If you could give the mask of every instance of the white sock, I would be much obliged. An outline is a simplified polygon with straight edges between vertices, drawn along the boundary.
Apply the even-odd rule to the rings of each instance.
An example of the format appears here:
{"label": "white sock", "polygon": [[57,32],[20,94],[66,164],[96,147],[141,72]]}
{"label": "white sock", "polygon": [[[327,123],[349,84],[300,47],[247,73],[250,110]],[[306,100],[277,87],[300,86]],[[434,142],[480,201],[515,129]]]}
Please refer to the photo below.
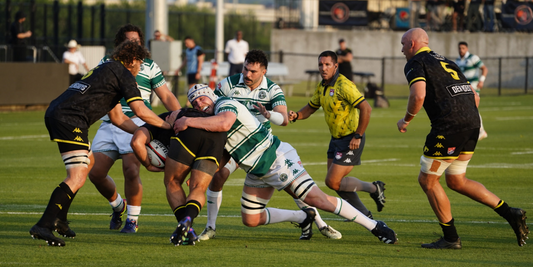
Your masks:
{"label": "white sock", "polygon": [[[327,226],[327,225],[322,219],[318,211],[318,210],[315,209],[316,213],[315,220],[315,224],[317,225],[318,229],[320,229]],[[299,208],[303,210],[304,209],[310,207],[310,206],[305,203],[305,202],[299,199],[293,199]]]}
{"label": "white sock", "polygon": [[481,115],[479,115],[480,119],[480,131],[479,131],[481,135],[484,131],[485,132],[483,124],[483,121]]}
{"label": "white sock", "polygon": [[137,206],[127,205],[127,213],[128,213],[127,217],[128,219],[138,221],[138,218],[140,214],[141,210],[141,206]]}
{"label": "white sock", "polygon": [[216,221],[221,204],[222,200],[222,190],[217,192],[218,191],[212,191],[208,188],[206,192],[207,198],[207,221],[206,228],[211,227],[212,229],[216,229]]}
{"label": "white sock", "polygon": [[120,195],[120,194],[117,193],[117,197],[114,201],[110,202],[109,203],[113,209],[113,211],[118,212],[122,211],[124,206],[124,202]]}
{"label": "white sock", "polygon": [[267,219],[264,225],[282,222],[290,222],[301,223],[306,219],[307,215],[304,211],[300,210],[288,210],[272,208],[266,208],[265,211],[267,215]]}
{"label": "white sock", "polygon": [[370,231],[375,228],[377,222],[369,218],[358,210],[356,209],[343,199],[337,198],[337,204],[336,208],[334,212],[335,214],[345,218],[353,221],[361,225],[366,228]]}

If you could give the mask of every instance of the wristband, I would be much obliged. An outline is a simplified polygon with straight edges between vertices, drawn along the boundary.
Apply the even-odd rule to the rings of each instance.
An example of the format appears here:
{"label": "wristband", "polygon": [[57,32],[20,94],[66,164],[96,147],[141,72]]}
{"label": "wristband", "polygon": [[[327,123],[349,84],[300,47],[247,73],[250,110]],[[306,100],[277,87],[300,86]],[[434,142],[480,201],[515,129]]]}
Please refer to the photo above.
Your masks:
{"label": "wristband", "polygon": [[297,111],[296,114],[296,118],[292,120],[291,121],[291,122],[295,122],[299,117],[299,113]]}
{"label": "wristband", "polygon": [[414,114],[410,113],[407,109],[406,113],[407,111],[407,115],[408,114],[413,117],[414,117],[418,114]]}
{"label": "wristband", "polygon": [[404,124],[408,124],[411,123],[407,121],[403,118],[402,117],[402,121]]}
{"label": "wristband", "polygon": [[484,82],[486,80],[486,76],[482,76],[484,75],[480,76],[479,80],[480,82]]}

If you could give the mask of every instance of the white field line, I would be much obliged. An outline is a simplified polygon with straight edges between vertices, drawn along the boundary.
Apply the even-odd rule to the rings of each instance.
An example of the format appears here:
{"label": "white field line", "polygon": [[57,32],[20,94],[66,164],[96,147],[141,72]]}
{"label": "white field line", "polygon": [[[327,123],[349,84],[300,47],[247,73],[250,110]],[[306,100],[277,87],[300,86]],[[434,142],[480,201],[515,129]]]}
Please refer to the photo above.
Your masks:
{"label": "white field line", "polygon": [[0,137],[0,140],[10,140],[25,139],[42,138],[46,138],[50,136],[48,135],[25,135],[21,136],[10,136]]}
{"label": "white field line", "polygon": [[500,121],[517,120],[533,120],[533,116],[516,116],[514,117],[496,117],[495,120]]}
{"label": "white field line", "polygon": [[[437,220],[415,220],[393,219],[387,219],[386,222],[394,222],[417,223],[437,223]],[[479,224],[507,224],[507,222],[503,221],[461,221],[460,223],[464,224],[468,223]],[[9,212],[11,211],[6,212],[0,211],[0,214],[7,215],[42,215],[42,212]],[[69,213],[69,215],[84,216],[105,216],[109,217],[109,213]],[[144,214],[143,212],[142,216],[153,217],[174,217],[174,214]],[[322,215],[322,218],[328,220],[340,221],[344,221],[345,219],[341,217],[327,217]],[[227,218],[240,218],[240,215],[218,215],[218,217]],[[197,217],[207,217],[207,215],[200,215]]]}
{"label": "white field line", "polygon": [[533,150],[529,151],[517,152],[512,152],[511,155],[520,155],[529,154],[533,154]]}

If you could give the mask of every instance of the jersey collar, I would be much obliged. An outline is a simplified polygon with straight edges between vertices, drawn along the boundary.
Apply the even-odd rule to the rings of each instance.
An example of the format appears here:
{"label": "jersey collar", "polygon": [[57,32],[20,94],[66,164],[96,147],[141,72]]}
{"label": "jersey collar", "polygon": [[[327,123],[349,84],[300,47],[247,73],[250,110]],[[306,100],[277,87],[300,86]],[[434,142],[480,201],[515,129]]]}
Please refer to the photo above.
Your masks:
{"label": "jersey collar", "polygon": [[[337,70],[336,74],[333,76],[331,80],[328,84],[330,86],[334,86],[339,76],[340,72]],[[326,86],[325,82],[323,79],[321,83],[324,86]]]}
{"label": "jersey collar", "polygon": [[[259,86],[253,90],[261,89],[265,89],[268,88],[267,80],[266,76],[263,75],[262,80]],[[251,91],[252,91],[250,87],[247,86],[244,82],[244,75],[241,73],[240,75],[239,84],[241,84],[245,87]]]}
{"label": "jersey collar", "polygon": [[415,54],[416,55],[422,52],[429,52],[432,50],[428,47],[423,47],[419,49]]}
{"label": "jersey collar", "polygon": [[465,57],[458,57],[461,59],[465,59],[469,57],[470,55],[471,54],[467,51],[464,56]]}

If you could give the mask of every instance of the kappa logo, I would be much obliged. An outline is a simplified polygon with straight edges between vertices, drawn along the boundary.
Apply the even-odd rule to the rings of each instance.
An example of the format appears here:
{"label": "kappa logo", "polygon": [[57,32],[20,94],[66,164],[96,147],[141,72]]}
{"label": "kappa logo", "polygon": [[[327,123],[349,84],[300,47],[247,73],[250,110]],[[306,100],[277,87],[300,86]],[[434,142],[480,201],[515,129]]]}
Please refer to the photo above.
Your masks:
{"label": "kappa logo", "polygon": [[442,154],[438,151],[434,153],[433,152],[433,156],[442,156]]}
{"label": "kappa logo", "polygon": [[342,158],[342,153],[341,152],[337,152],[335,158],[338,160]]}
{"label": "kappa logo", "polygon": [[62,209],[62,205],[58,203],[57,203],[54,205],[58,206],[61,211]]}
{"label": "kappa logo", "polygon": [[439,139],[443,140],[446,138],[442,135],[437,135],[436,138]]}
{"label": "kappa logo", "polygon": [[347,152],[346,155],[349,156],[353,156],[354,154],[355,153],[351,150]]}
{"label": "kappa logo", "polygon": [[285,163],[289,168],[294,164],[291,160],[287,159],[286,158]]}
{"label": "kappa logo", "polygon": [[456,147],[449,147],[447,153],[449,155],[455,154],[454,153],[456,149]]}
{"label": "kappa logo", "polygon": [[301,171],[299,169],[295,169],[291,172],[293,172],[293,175],[295,175],[299,172]]}
{"label": "kappa logo", "polygon": [[280,181],[284,182],[287,181],[288,177],[288,175],[284,173],[282,173],[279,178],[280,180]]}
{"label": "kappa logo", "polygon": [[440,148],[444,148],[444,147],[441,143],[437,143],[435,146],[435,147]]}
{"label": "kappa logo", "polygon": [[352,162],[350,158],[346,158],[348,159],[344,160],[344,163],[351,163]]}
{"label": "kappa logo", "polygon": [[77,137],[73,139],[76,141],[83,142],[83,139],[81,137],[77,136],[75,136]]}
{"label": "kappa logo", "polygon": [[235,90],[233,95],[240,95],[240,92],[236,90]]}
{"label": "kappa logo", "polygon": [[73,132],[78,133],[82,133],[82,132],[79,128],[75,128],[73,131]]}
{"label": "kappa logo", "polygon": [[424,150],[424,152],[428,152],[429,150],[427,146],[424,146],[423,152]]}

